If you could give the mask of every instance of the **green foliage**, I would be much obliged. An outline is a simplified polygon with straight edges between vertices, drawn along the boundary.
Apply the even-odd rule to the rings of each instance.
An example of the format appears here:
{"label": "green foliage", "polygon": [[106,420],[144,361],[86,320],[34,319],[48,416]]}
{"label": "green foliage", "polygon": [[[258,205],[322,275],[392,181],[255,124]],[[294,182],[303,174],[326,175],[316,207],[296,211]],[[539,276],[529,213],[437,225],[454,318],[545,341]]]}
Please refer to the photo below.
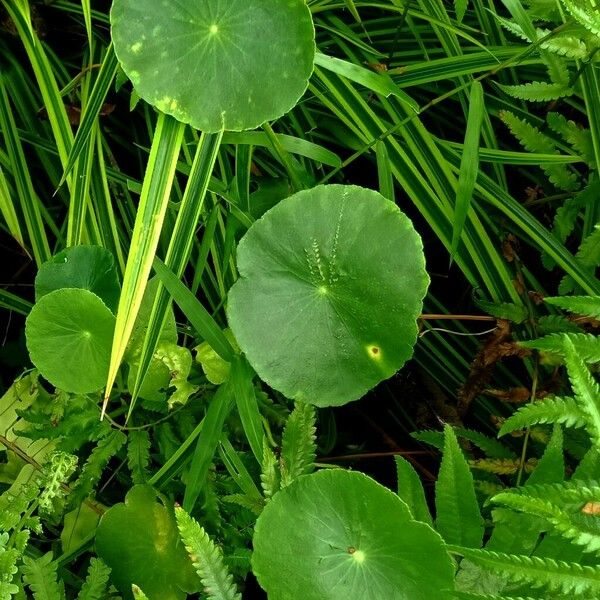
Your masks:
{"label": "green foliage", "polygon": [[65,596],[64,587],[57,581],[57,569],[58,565],[53,559],[52,553],[50,552],[37,559],[33,559],[28,557],[24,557],[23,562],[23,578],[26,585],[31,589],[35,600],[64,600]]}
{"label": "green foliage", "polygon": [[77,600],[103,600],[106,596],[108,582],[109,580],[110,570],[102,560],[96,558],[92,558],[90,563],[85,581],[77,597]]}
{"label": "green foliage", "polygon": [[479,547],[483,538],[483,520],[481,516],[474,489],[473,480],[469,467],[459,446],[454,432],[450,426],[446,426],[444,430],[444,447],[442,463],[436,484],[436,527],[447,543]]}
{"label": "green foliage", "polygon": [[315,426],[316,414],[313,405],[297,402],[285,425],[282,438],[280,459],[281,481],[281,487],[285,487],[302,475],[313,472],[316,451],[315,438]]}
{"label": "green foliage", "polygon": [[181,508],[177,508],[175,512],[180,536],[193,563],[197,573],[202,582],[203,588],[208,597],[215,600],[241,600],[241,596],[237,590],[231,576],[228,572],[223,560],[222,554],[203,528]]}

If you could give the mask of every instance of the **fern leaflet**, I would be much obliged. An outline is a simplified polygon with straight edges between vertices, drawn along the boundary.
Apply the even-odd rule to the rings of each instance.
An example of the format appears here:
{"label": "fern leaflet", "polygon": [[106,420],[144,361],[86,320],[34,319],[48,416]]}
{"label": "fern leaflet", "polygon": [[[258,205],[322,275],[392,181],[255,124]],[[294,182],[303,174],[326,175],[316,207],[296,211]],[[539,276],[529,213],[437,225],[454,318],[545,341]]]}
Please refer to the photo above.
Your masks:
{"label": "fern leaflet", "polygon": [[57,563],[52,560],[52,552],[50,552],[37,559],[33,559],[26,556],[23,559],[23,565],[22,569],[25,584],[28,585],[33,593],[35,600],[64,600],[65,596],[63,587],[57,580]]}
{"label": "fern leaflet", "polygon": [[505,420],[499,432],[499,437],[517,430],[526,428],[536,424],[547,423],[561,423],[570,427],[584,427],[586,424],[586,415],[581,409],[575,399],[570,397],[550,397],[530,403],[521,407],[514,413],[510,417]]}
{"label": "fern leaflet", "polygon": [[204,528],[185,512],[182,508],[178,507],[176,511],[176,518],[181,538],[191,558],[197,572],[202,581],[205,592],[209,598],[216,600],[241,600],[241,595],[238,591],[223,561],[222,554],[209,537]]}
{"label": "fern leaflet", "polygon": [[86,579],[78,595],[77,600],[104,600],[111,569],[99,558],[91,558]]}
{"label": "fern leaflet", "polygon": [[281,487],[287,486],[298,477],[313,471],[316,452],[315,437],[315,426],[316,414],[313,406],[302,402],[296,402],[294,409],[288,418],[283,432],[281,450]]}
{"label": "fern leaflet", "polygon": [[449,547],[450,551],[467,558],[474,563],[494,573],[502,575],[512,582],[517,584],[524,583],[535,588],[542,587],[548,592],[556,592],[566,594],[585,594],[592,597],[597,597],[600,593],[600,567],[585,566],[577,563],[571,563],[540,557],[509,554],[480,549]]}

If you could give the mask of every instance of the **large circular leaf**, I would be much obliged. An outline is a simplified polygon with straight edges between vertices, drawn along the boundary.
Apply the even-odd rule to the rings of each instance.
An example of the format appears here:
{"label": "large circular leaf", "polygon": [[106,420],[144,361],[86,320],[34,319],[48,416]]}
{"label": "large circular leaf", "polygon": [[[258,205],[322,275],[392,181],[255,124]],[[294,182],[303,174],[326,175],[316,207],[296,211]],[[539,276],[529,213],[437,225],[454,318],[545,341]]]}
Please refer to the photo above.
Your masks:
{"label": "large circular leaf", "polygon": [[99,297],[88,290],[71,288],[66,288],[53,291],[45,295],[35,304],[26,321],[26,340],[31,360],[41,373],[51,384],[64,391],[75,393],[90,393],[100,390],[106,382],[109,364],[115,321],[115,317]]}
{"label": "large circular leaf", "polygon": [[111,16],[113,42],[117,56],[140,96],[162,111],[203,131],[238,130],[252,129],[267,121],[280,117],[292,108],[306,90],[313,67],[315,48],[313,23],[305,0],[143,0],[114,0]]}
{"label": "large circular leaf", "polygon": [[174,513],[156,501],[156,494],[151,486],[144,485],[136,485],[128,493],[124,503],[114,505],[103,515],[96,533],[96,551],[111,569],[111,580],[127,599],[132,597],[131,590],[132,584],[139,586],[151,600],[184,600],[187,596],[186,592],[193,593],[199,590],[200,581],[195,572],[191,561],[179,537]]}
{"label": "large circular leaf", "polygon": [[363,474],[340,470],[329,470],[302,477],[275,495],[257,520],[253,541],[254,551],[252,559],[253,571],[271,600],[345,600],[352,598],[363,600],[441,600],[449,597],[446,591],[452,589],[454,569],[441,537],[427,525],[412,520],[408,507],[398,496]]}
{"label": "large circular leaf", "polygon": [[411,355],[417,336],[417,320],[428,283],[421,241],[410,221],[395,205],[376,192],[358,187],[332,185],[301,192],[279,203],[252,226],[239,244],[237,254],[240,277],[229,292],[228,320],[240,347],[261,378],[288,397],[322,406],[339,405],[357,399],[379,382],[395,373]]}
{"label": "large circular leaf", "polygon": [[70,247],[58,253],[48,261],[41,265],[35,280],[35,290],[36,300],[57,289],[68,288],[77,288],[86,289],[93,292],[101,298],[111,310],[115,310],[117,306],[120,292],[120,287],[117,272],[112,254],[103,247],[89,245]]}

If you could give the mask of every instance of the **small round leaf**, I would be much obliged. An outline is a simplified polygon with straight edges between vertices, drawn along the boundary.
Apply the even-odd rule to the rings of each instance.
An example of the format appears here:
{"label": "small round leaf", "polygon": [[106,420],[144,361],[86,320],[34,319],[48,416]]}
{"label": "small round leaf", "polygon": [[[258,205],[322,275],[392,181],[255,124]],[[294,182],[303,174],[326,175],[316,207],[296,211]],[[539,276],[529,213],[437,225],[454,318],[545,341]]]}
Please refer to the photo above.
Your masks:
{"label": "small round leaf", "polygon": [[51,384],[64,391],[74,393],[91,393],[100,390],[106,382],[115,323],[115,317],[99,297],[88,290],[72,288],[64,288],[46,294],[35,304],[26,321],[26,341],[31,360],[41,373]]}
{"label": "small round leaf", "polygon": [[350,598],[365,600],[425,600],[450,598],[446,591],[453,589],[454,567],[441,537],[428,525],[412,520],[408,507],[398,496],[363,474],[340,470],[324,470],[298,479],[274,496],[257,520],[253,540],[254,552],[252,558],[253,572],[271,600],[346,600]]}
{"label": "small round leaf", "polygon": [[260,377],[273,388],[294,399],[322,406],[340,405],[359,398],[378,383],[394,374],[412,354],[417,337],[417,320],[429,281],[426,271],[421,239],[406,216],[395,205],[376,192],[354,186],[331,185],[300,192],[282,201],[252,225],[238,246],[237,257],[240,277],[230,290],[227,311],[230,326],[242,350]]}
{"label": "small round leaf", "polygon": [[163,112],[206,132],[252,129],[289,111],[305,92],[313,69],[315,52],[314,29],[310,12],[304,0],[179,0],[175,2],[164,0],[115,0],[111,13],[112,35],[116,54],[123,68],[140,96]]}
{"label": "small round leaf", "polygon": [[88,245],[90,246],[76,246],[68,248],[58,253],[48,261],[41,265],[35,280],[35,290],[36,300],[55,290],[65,288],[77,288],[86,289],[94,293],[101,298],[110,309],[114,311],[117,307],[120,291],[120,286],[113,256],[109,251],[102,247]]}
{"label": "small round leaf", "polygon": [[151,486],[143,485],[136,485],[128,493],[124,503],[114,505],[103,515],[96,533],[96,551],[111,569],[111,580],[127,599],[132,597],[131,592],[132,583],[138,586],[152,599],[169,600],[184,600],[187,596],[186,592],[191,593],[198,591],[200,581],[179,537],[174,514],[161,504],[156,502],[156,494]]}

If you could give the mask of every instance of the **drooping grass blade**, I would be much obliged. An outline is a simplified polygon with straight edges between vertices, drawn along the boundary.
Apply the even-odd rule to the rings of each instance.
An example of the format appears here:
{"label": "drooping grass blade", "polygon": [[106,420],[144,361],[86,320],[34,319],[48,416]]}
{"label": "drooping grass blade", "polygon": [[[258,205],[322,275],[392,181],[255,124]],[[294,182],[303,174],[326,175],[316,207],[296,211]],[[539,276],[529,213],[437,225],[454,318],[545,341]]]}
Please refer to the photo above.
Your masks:
{"label": "drooping grass blade", "polygon": [[147,166],[130,246],[116,318],[116,324],[103,408],[104,412],[138,313],[151,269],[162,227],[174,178],[185,126],[171,117],[160,113],[158,119]]}

